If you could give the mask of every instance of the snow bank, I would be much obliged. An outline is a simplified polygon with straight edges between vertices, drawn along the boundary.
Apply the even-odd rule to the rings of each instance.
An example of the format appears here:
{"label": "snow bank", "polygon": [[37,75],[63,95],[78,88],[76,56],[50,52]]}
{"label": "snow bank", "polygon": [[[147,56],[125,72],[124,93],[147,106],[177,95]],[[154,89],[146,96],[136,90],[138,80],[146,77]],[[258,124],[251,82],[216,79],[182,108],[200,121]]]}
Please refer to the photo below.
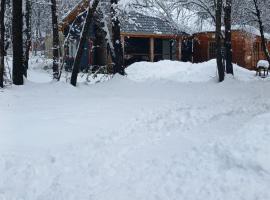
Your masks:
{"label": "snow bank", "polygon": [[[36,56],[30,55],[29,64],[29,68],[27,72],[28,75],[27,78],[30,82],[31,81],[38,83],[46,83],[52,81],[52,59],[48,59],[43,57],[44,56]],[[8,74],[8,76],[11,80],[12,66],[12,58],[11,56],[7,56],[6,59],[6,66]]]}
{"label": "snow bank", "polygon": [[[54,200],[94,199],[99,200],[202,200],[270,200],[270,146],[270,112],[270,88],[269,79],[255,82],[254,73],[235,66],[236,82],[229,78],[225,82],[218,84],[214,82],[216,70],[214,61],[198,64],[163,61],[158,63],[136,63],[128,69],[128,77],[117,76],[107,82],[91,85],[81,84],[75,88],[63,82],[38,84],[30,82],[23,86],[13,86],[0,92],[0,200]],[[39,79],[41,71],[35,70],[34,79]]]}
{"label": "snow bank", "polygon": [[[128,67],[126,71],[130,80],[142,82],[145,81],[149,81],[168,80],[180,82],[206,82],[216,80],[217,74],[216,62],[213,60],[207,62],[196,64],[175,61],[171,61],[165,60],[167,61],[162,61],[154,63],[146,62],[139,62],[132,65]],[[254,80],[254,76],[255,72],[250,71],[240,67],[234,64],[235,78],[238,80]]]}

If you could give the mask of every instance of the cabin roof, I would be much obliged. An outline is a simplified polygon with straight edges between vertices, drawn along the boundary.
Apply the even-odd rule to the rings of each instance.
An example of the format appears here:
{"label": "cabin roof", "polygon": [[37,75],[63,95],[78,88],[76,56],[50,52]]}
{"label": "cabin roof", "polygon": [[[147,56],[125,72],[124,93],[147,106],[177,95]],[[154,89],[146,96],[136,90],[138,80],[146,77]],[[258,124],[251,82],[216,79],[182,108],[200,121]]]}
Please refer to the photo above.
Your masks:
{"label": "cabin roof", "polygon": [[75,7],[64,16],[59,24],[59,28],[62,32],[64,29],[64,28],[74,21],[78,15],[84,11],[85,11],[85,10],[89,4],[89,1],[91,0],[82,0],[82,1],[78,3]]}
{"label": "cabin roof", "polygon": [[[121,33],[140,34],[164,35],[177,35],[186,34],[183,32],[179,31],[169,22],[160,18],[146,15],[133,11],[131,11],[127,13],[123,13],[123,15],[118,19],[120,19],[121,27]],[[78,15],[85,11],[89,3],[89,0],[83,0],[78,4],[61,20],[60,25],[60,30],[64,31],[64,28],[70,24],[75,20]],[[102,0],[101,3],[105,3],[109,0]]]}
{"label": "cabin roof", "polygon": [[185,33],[179,31],[169,22],[165,20],[161,19],[157,17],[149,16],[136,12],[133,11],[126,14],[121,21],[121,32],[128,33],[133,33],[137,34],[139,33],[146,34],[167,35],[174,35],[183,34]]}

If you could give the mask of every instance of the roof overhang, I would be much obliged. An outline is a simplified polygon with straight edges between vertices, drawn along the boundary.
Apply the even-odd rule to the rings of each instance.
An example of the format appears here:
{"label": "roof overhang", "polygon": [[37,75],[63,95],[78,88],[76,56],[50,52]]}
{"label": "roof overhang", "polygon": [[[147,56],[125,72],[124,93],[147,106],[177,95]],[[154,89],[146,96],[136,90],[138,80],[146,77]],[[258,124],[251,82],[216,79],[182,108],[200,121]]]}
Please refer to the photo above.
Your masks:
{"label": "roof overhang", "polygon": [[162,34],[146,33],[135,33],[121,32],[121,36],[127,37],[142,38],[152,38],[169,39],[175,39],[182,38],[188,35],[184,33],[180,34]]}

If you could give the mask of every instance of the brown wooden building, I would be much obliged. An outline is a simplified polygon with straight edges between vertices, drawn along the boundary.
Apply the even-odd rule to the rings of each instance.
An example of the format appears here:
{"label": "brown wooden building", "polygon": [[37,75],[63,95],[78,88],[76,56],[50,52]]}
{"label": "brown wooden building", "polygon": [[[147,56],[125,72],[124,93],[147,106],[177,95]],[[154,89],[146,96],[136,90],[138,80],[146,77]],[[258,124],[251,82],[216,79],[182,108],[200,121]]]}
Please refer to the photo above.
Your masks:
{"label": "brown wooden building", "polygon": [[[258,30],[252,27],[248,27],[246,28],[233,28],[232,33],[232,42],[233,58],[233,62],[243,67],[251,70],[255,69],[258,61],[266,59],[263,52],[261,42],[261,38],[259,35]],[[203,32],[194,34],[193,53],[193,61],[197,63],[207,61],[215,58],[216,56],[215,36],[215,32]],[[267,44],[270,51],[270,45],[269,40]],[[266,37],[269,39],[268,34]]]}
{"label": "brown wooden building", "polygon": [[124,56],[126,64],[127,65],[137,61],[148,61],[155,62],[161,60],[188,60],[186,55],[191,53],[192,46],[190,46],[190,52],[185,52],[188,51],[188,46],[183,44],[183,40],[187,37],[186,33],[178,31],[168,22],[159,18],[145,15],[135,12],[129,12],[126,19],[121,21],[121,34],[122,42],[124,49]]}
{"label": "brown wooden building", "polygon": [[[175,60],[190,60],[192,46],[182,42],[187,35],[186,33],[179,31],[173,27],[173,25],[166,21],[159,18],[146,15],[136,12],[131,12],[127,13],[123,13],[123,17],[120,17],[121,27],[121,40],[124,51],[124,61],[126,66],[139,61],[150,61],[152,62],[166,59]],[[110,57],[107,49],[108,41],[105,40],[108,38],[107,33],[97,34],[98,29],[100,33],[104,28],[104,24],[96,23],[91,27],[88,43],[92,44],[86,44],[85,53],[82,61],[83,65],[101,65],[110,62]],[[82,15],[85,11],[88,4],[88,0],[82,0],[71,12],[67,14],[60,24],[60,29],[65,33],[74,28],[74,20],[78,20],[78,16]],[[76,48],[79,38],[75,39],[69,43],[69,57],[75,56]],[[102,0],[100,5],[104,7],[103,12],[109,9],[110,1],[106,0]],[[100,37],[98,45],[96,41],[101,34],[104,41],[101,45],[100,42]],[[97,11],[95,18],[102,18],[102,12]],[[107,19],[107,27],[110,33],[110,19]],[[99,58],[99,62],[96,62],[97,58]],[[89,50],[89,48],[93,48],[93,50]]]}

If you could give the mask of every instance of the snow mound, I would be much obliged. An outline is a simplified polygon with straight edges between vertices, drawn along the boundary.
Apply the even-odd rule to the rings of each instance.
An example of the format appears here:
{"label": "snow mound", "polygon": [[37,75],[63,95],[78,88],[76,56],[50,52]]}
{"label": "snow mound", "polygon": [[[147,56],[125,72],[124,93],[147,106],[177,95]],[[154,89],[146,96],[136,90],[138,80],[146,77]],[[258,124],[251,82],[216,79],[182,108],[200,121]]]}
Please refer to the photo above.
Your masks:
{"label": "snow mound", "polygon": [[259,60],[257,64],[257,68],[262,67],[266,69],[270,68],[269,67],[269,62],[266,60]]}
{"label": "snow mound", "polygon": [[[141,62],[135,63],[128,67],[126,70],[129,79],[134,81],[141,82],[148,81],[167,80],[181,82],[207,82],[212,80],[216,80],[217,74],[216,62],[213,60],[207,62],[196,64],[187,62],[172,61],[167,60],[161,61],[155,63],[145,62]],[[238,80],[243,80],[245,81],[250,80],[254,80],[254,76],[255,72],[250,71],[243,68],[237,65],[234,65],[235,78]]]}

